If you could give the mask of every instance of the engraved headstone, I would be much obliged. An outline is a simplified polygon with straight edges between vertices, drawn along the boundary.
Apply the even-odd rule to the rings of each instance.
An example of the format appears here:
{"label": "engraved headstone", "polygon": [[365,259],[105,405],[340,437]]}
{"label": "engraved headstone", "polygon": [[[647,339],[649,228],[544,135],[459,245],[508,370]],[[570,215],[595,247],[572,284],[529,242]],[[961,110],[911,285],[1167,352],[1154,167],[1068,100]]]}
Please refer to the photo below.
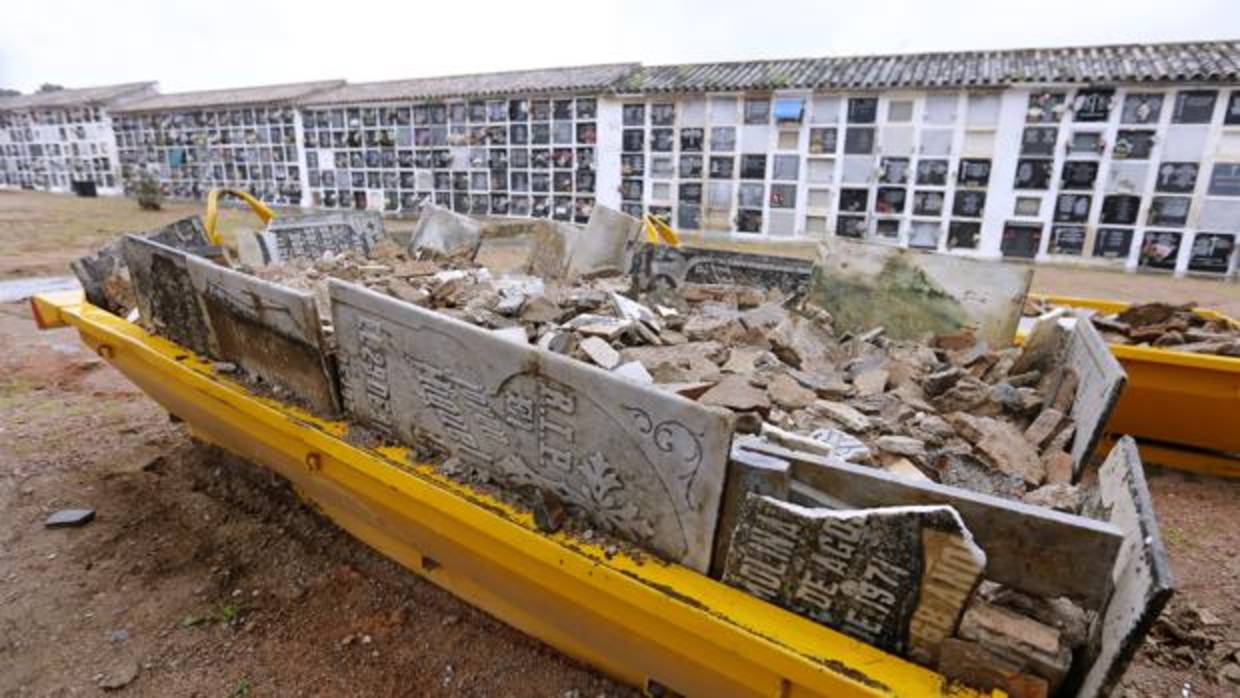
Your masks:
{"label": "engraved headstone", "polygon": [[123,255],[129,272],[140,317],[149,330],[201,355],[209,355],[209,338],[204,316],[198,303],[188,271],[189,254],[145,238],[127,235],[124,239]]}
{"label": "engraved headstone", "polygon": [[987,560],[951,506],[902,507],[839,511],[806,508],[751,493],[734,532],[722,581],[877,647],[927,665],[936,662],[940,644],[952,635],[960,616],[984,569]]}
{"label": "engraved headstone", "polygon": [[938,483],[908,480],[871,467],[859,466],[766,443],[746,441],[743,447],[789,461],[792,465],[793,489],[800,483],[826,494],[846,508],[866,508],[890,506],[947,505],[956,510],[988,557],[986,578],[1041,597],[1069,596],[1090,608],[1100,608],[1110,590],[1109,574],[1123,540],[1120,531],[1110,524]]}
{"label": "engraved headstone", "polygon": [[1089,669],[1076,694],[1082,698],[1110,695],[1126,668],[1174,592],[1169,560],[1162,541],[1152,502],[1135,442],[1131,437],[1123,437],[1112,450],[1099,472],[1099,485],[1095,501],[1086,506],[1090,514],[1106,519],[1123,530],[1125,539],[1123,550],[1113,570],[1114,591],[1104,611],[1087,648]]}
{"label": "engraved headstone", "polygon": [[[87,300],[94,305],[115,314],[123,316],[136,307],[123,254],[124,238],[118,238],[94,254],[82,257],[71,263],[71,268],[83,287]],[[174,222],[156,230],[138,234],[138,236],[180,250],[200,251],[209,247],[209,241],[200,217],[192,216]]]}
{"label": "engraved headstone", "polygon": [[684,283],[707,284],[727,284],[776,289],[792,295],[803,292],[812,275],[813,263],[809,260],[774,255],[645,244],[635,254],[630,271],[642,291],[658,286],[677,287]]}
{"label": "engraved headstone", "polygon": [[319,413],[330,414],[338,411],[339,407],[331,366],[325,352],[321,326],[313,294],[281,286],[217,265],[199,257],[189,257],[188,263],[189,276],[206,321],[209,337],[209,353],[213,358],[235,363],[264,382],[284,389]]}
{"label": "engraved headstone", "polygon": [[483,329],[335,279],[329,285],[344,406],[347,414],[386,436],[408,444],[434,444],[511,489],[529,485],[548,489],[600,526],[701,572],[708,568],[731,436],[731,418],[672,394],[627,381],[600,370],[535,347],[508,342]]}
{"label": "engraved headstone", "polygon": [[267,263],[280,263],[295,259],[318,259],[326,253],[337,254],[353,251],[369,257],[375,245],[384,234],[381,214],[373,211],[343,211],[339,212],[318,213],[295,217],[273,219],[259,237],[264,257]]}

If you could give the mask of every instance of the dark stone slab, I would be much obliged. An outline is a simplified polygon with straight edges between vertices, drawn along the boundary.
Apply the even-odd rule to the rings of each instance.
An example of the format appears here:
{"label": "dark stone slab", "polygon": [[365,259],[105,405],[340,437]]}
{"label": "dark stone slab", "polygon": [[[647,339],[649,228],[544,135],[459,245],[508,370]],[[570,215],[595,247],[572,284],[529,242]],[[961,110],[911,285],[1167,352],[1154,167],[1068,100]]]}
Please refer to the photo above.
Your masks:
{"label": "dark stone slab", "polygon": [[339,412],[339,403],[332,366],[327,355],[320,321],[313,294],[277,285],[195,257],[188,260],[189,275],[209,332],[209,353],[212,358],[234,363],[266,383],[283,389],[318,414],[330,415]]}
{"label": "dark stone slab", "polygon": [[149,331],[172,341],[198,354],[210,355],[209,333],[189,275],[187,253],[141,237],[125,236],[123,251],[141,319]]}
{"label": "dark stone slab", "polygon": [[889,506],[948,505],[956,510],[988,557],[986,578],[1032,594],[1051,597],[1068,596],[1091,608],[1101,608],[1112,586],[1109,576],[1124,539],[1118,527],[1089,518],[1070,515],[928,481],[913,481],[878,470],[745,439],[742,447],[791,461],[794,484],[802,483],[847,506],[858,508]]}
{"label": "dark stone slab", "polygon": [[722,581],[882,649],[931,665],[936,661],[941,643],[951,636],[987,560],[953,509],[944,505],[836,511],[806,508],[750,493],[734,532]]}
{"label": "dark stone slab", "polygon": [[721,509],[716,531],[710,574],[713,578],[721,578],[733,532],[745,506],[749,494],[765,495],[781,500],[789,499],[790,473],[790,464],[782,459],[734,447],[730,454]]}
{"label": "dark stone slab", "polygon": [[600,527],[645,546],[667,558],[704,572],[708,569],[731,436],[731,418],[670,393],[637,384],[576,361],[351,284],[333,280],[329,284],[344,409],[348,415],[389,438],[414,446],[435,444],[476,471],[514,491],[531,486],[551,490],[569,506],[578,508]]}
{"label": "dark stone slab", "polygon": [[636,252],[631,265],[631,273],[639,289],[644,292],[658,286],[673,288],[685,283],[710,284],[726,284],[777,289],[789,294],[798,294],[804,291],[811,278],[813,263],[808,260],[782,256],[648,244],[642,244]]}
{"label": "dark stone slab", "polygon": [[1080,664],[1089,667],[1075,694],[1082,698],[1111,695],[1156,620],[1174,593],[1170,564],[1157,521],[1135,441],[1126,435],[1117,442],[1099,472],[1098,495],[1086,508],[1090,514],[1105,519],[1124,532],[1123,549],[1110,576],[1114,583],[1114,591],[1095,627],[1087,652],[1089,660]]}
{"label": "dark stone slab", "polygon": [[95,518],[95,509],[66,509],[52,513],[45,521],[45,527],[50,528],[63,528],[84,526]]}
{"label": "dark stone slab", "polygon": [[[92,304],[119,316],[124,316],[136,307],[123,253],[123,238],[118,238],[92,255],[85,256],[71,262],[71,268],[81,284],[87,300]],[[192,251],[198,253],[211,247],[200,217],[194,216],[179,220],[161,228],[136,235],[175,249]]]}
{"label": "dark stone slab", "polygon": [[318,259],[326,253],[339,254],[352,251],[369,258],[375,245],[384,235],[382,216],[377,211],[340,211],[274,219],[258,237],[265,263],[278,263],[296,259]]}

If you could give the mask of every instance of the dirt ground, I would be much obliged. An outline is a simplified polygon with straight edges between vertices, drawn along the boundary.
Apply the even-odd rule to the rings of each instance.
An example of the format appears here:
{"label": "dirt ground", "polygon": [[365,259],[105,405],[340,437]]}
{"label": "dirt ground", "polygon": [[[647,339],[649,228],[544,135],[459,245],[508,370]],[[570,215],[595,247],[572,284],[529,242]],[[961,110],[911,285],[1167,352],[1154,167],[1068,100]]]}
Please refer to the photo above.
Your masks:
{"label": "dirt ground", "polygon": [[[72,330],[36,331],[24,303],[0,305],[0,650],[0,697],[97,695],[104,684],[126,682],[122,695],[176,696],[619,696],[633,693],[449,595],[374,553],[298,502],[282,482],[253,467],[192,443],[185,430],[105,363],[83,350]],[[1180,593],[1125,680],[1127,696],[1227,696],[1240,689],[1218,678],[1229,657],[1240,648],[1240,484],[1150,468],[1150,482]],[[0,278],[65,273],[66,261],[118,232],[147,229],[199,209],[180,204],[155,215],[139,212],[133,202],[0,192]],[[1039,269],[1038,288],[1062,293],[1191,299],[1220,308],[1239,301],[1236,284],[1166,278]],[[46,530],[42,521],[54,510],[80,506],[96,508],[98,518],[81,529]],[[249,226],[248,213],[229,212],[230,226]]]}

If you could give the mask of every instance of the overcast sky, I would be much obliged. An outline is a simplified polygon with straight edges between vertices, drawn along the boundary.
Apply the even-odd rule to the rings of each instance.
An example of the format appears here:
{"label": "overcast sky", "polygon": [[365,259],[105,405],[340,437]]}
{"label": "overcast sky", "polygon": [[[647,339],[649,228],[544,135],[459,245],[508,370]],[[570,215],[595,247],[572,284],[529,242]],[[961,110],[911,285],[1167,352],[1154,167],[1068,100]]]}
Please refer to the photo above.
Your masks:
{"label": "overcast sky", "polygon": [[21,0],[5,3],[0,31],[0,86],[28,91],[47,81],[73,87],[156,79],[164,92],[337,78],[362,81],[610,62],[669,63],[900,52],[1205,39],[1240,39],[1240,3],[1235,0],[989,0],[851,0],[844,2],[797,0],[592,0],[562,1],[510,0],[438,0],[430,2],[203,0],[192,2]]}

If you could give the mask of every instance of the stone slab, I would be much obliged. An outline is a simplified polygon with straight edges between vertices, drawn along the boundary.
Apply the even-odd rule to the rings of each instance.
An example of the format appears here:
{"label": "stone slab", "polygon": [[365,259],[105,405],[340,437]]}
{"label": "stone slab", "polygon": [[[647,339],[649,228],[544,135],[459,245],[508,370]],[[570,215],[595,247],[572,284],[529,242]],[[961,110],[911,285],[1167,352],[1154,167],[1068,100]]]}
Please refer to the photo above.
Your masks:
{"label": "stone slab", "polygon": [[733,532],[744,510],[749,494],[765,495],[780,500],[787,500],[789,496],[790,474],[790,464],[785,460],[734,447],[729,458],[722,504],[715,539],[710,576],[717,579],[722,577],[725,563]]}
{"label": "stone slab", "polygon": [[[71,269],[82,285],[87,300],[94,305],[122,317],[136,307],[124,258],[124,238],[117,238],[93,255],[84,256],[70,263]],[[195,251],[206,249],[210,244],[201,219],[195,215],[174,222],[161,228],[135,235],[177,249]]]}
{"label": "stone slab", "polygon": [[794,484],[799,482],[853,508],[947,504],[956,510],[988,557],[986,578],[1038,596],[1068,596],[1091,608],[1100,608],[1111,589],[1110,573],[1124,540],[1121,530],[1110,523],[1044,509],[936,483],[913,481],[873,469],[746,439],[742,447],[788,460],[792,465]]}
{"label": "stone slab", "polygon": [[345,413],[388,437],[412,445],[430,441],[511,489],[531,485],[549,489],[571,506],[578,507],[599,526],[702,572],[708,568],[732,433],[731,418],[664,391],[628,381],[591,366],[532,346],[507,342],[482,328],[334,279],[329,284]]}
{"label": "stone slab", "polygon": [[1075,428],[1075,436],[1070,450],[1075,464],[1077,476],[1097,449],[1106,431],[1106,425],[1119,400],[1127,381],[1126,372],[1111,352],[1101,335],[1088,320],[1077,319],[1069,336],[1064,365],[1073,369],[1079,382],[1070,412]]}
{"label": "stone slab", "polygon": [[326,253],[339,254],[352,251],[369,258],[375,244],[384,236],[382,217],[380,213],[372,211],[340,211],[314,213],[301,216],[273,219],[259,236],[264,261],[269,264],[285,262],[294,259],[319,259]]}
{"label": "stone slab", "polygon": [[805,259],[762,254],[684,247],[676,248],[664,245],[643,244],[637,249],[629,270],[642,292],[657,286],[676,287],[686,283],[739,285],[749,287],[776,289],[790,295],[803,293],[812,277],[813,263]]}
{"label": "stone slab", "polygon": [[1126,435],[1116,443],[1099,472],[1099,485],[1097,499],[1085,507],[1089,513],[1103,517],[1124,532],[1123,549],[1110,577],[1114,583],[1114,592],[1104,610],[1088,647],[1089,669],[1075,695],[1084,698],[1110,695],[1121,679],[1125,670],[1175,591],[1169,560],[1161,535],[1135,441]]}
{"label": "stone slab", "polygon": [[94,509],[63,509],[55,512],[48,516],[44,524],[46,528],[60,528],[79,527],[91,522],[95,517],[96,513]]}
{"label": "stone slab", "polygon": [[572,279],[584,274],[611,267],[622,273],[627,267],[628,252],[641,233],[642,224],[639,219],[597,203],[593,208],[588,222],[581,234],[569,240],[565,252],[565,277]]}
{"label": "stone slab", "polygon": [[805,508],[760,495],[749,494],[732,538],[722,581],[877,647],[928,665],[936,661],[941,643],[951,636],[967,601],[978,581],[986,560],[955,511],[949,506],[923,506],[839,511]]}
{"label": "stone slab", "polygon": [[332,366],[328,358],[314,294],[282,286],[223,267],[201,258],[191,256],[188,260],[189,275],[209,332],[209,354],[215,359],[232,362],[268,383],[282,388],[320,414],[335,414],[340,408]]}
{"label": "stone slab", "polygon": [[124,238],[123,254],[131,281],[140,318],[148,330],[200,355],[210,356],[209,332],[190,277],[188,267],[190,254],[147,239],[131,235]]}
{"label": "stone slab", "polygon": [[442,207],[427,203],[421,209],[416,226],[411,236],[409,247],[411,254],[424,249],[448,256],[467,254],[472,257],[478,248],[481,240],[481,223],[477,220]]}
{"label": "stone slab", "polygon": [[992,347],[1011,346],[1034,270],[1030,265],[976,259],[834,238],[826,243],[809,291],[809,301],[831,312],[837,333],[862,332],[882,326],[893,339],[919,339],[928,334],[948,334],[969,326]]}

